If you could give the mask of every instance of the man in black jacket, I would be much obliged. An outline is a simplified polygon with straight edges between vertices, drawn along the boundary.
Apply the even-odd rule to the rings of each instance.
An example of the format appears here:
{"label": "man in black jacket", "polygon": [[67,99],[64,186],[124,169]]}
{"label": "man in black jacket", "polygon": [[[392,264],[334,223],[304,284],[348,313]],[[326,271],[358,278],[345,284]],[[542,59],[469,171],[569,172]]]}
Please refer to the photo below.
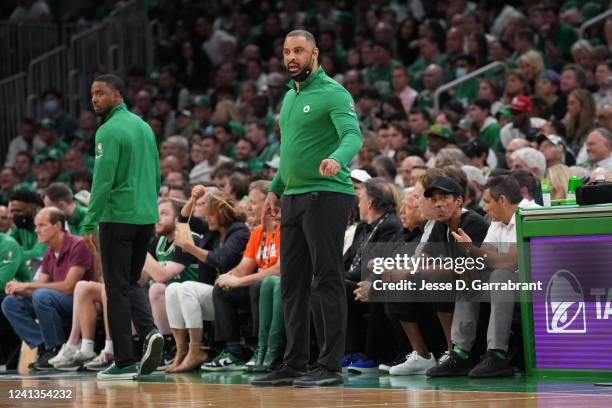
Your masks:
{"label": "man in black jacket", "polygon": [[[348,367],[350,371],[364,373],[378,370],[379,361],[386,360],[393,357],[395,346],[387,335],[392,329],[389,322],[384,313],[384,303],[364,303],[360,301],[356,301],[353,293],[360,281],[366,280],[362,273],[362,265],[367,262],[366,254],[370,252],[372,244],[393,242],[400,238],[403,229],[401,221],[397,214],[398,205],[394,191],[395,187],[387,181],[381,178],[373,178],[363,183],[363,191],[359,200],[359,208],[361,221],[356,230],[353,243],[344,256],[345,274],[345,283],[347,295],[348,309],[346,348],[347,356],[342,360],[343,368]],[[370,316],[367,326],[367,335],[360,334],[360,330],[363,326],[363,315],[369,312]],[[322,313],[314,297],[313,302],[313,313]],[[364,350],[365,356],[359,360],[355,354]],[[365,338],[365,345],[360,340]],[[317,332],[323,328],[317,327]]]}

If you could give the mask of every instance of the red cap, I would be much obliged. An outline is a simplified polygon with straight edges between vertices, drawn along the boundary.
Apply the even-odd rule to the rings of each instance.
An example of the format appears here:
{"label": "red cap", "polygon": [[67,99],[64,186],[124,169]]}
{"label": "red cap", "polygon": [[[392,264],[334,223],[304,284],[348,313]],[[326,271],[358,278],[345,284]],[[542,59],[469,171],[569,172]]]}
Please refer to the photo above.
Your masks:
{"label": "red cap", "polygon": [[532,102],[528,97],[523,95],[519,95],[519,96],[514,97],[511,102],[510,109],[514,111],[525,112],[529,112],[531,111],[533,106]]}

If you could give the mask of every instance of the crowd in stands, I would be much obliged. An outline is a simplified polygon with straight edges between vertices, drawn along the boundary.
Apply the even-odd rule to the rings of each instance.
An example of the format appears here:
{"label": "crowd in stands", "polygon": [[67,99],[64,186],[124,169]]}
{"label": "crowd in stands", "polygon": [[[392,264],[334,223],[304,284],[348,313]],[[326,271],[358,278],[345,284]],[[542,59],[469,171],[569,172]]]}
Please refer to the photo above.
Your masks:
{"label": "crowd in stands", "polygon": [[[348,311],[345,367],[353,372],[387,371],[392,375],[423,374],[432,375],[508,376],[521,361],[513,353],[521,341],[514,304],[506,300],[503,308],[492,298],[490,313],[480,313],[473,302],[368,302],[368,280],[361,275],[365,247],[369,242],[449,243],[449,257],[458,249],[491,254],[488,280],[516,280],[516,252],[496,244],[516,242],[514,210],[542,205],[541,179],[550,179],[552,199],[565,199],[570,177],[612,180],[612,18],[587,30],[584,40],[577,35],[580,24],[607,9],[606,1],[476,2],[462,0],[414,1],[258,1],[176,2],[159,0],[148,11],[161,24],[155,67],[132,67],[124,74],[126,106],[150,124],[158,143],[162,180],[158,204],[159,218],[140,282],[147,291],[156,326],[168,341],[162,366],[170,373],[194,370],[269,369],[282,360],[284,335],[279,266],[280,219],[261,212],[270,181],[280,166],[282,137],[277,118],[289,80],[283,65],[283,35],[300,27],[315,34],[321,68],[351,93],[361,126],[363,146],[349,166],[357,195],[345,237],[344,260]],[[104,291],[98,259],[88,252],[79,236],[91,189],[97,119],[91,110],[83,110],[77,119],[65,112],[65,100],[59,91],[50,88],[41,95],[43,116],[23,119],[0,170],[0,285],[2,302],[0,364],[6,363],[19,339],[40,351],[32,369],[104,369],[113,358],[112,340],[108,332]],[[503,65],[439,93],[439,87],[496,61]],[[17,17],[44,1],[20,1]],[[490,319],[486,336],[480,330],[483,316]],[[438,256],[426,244],[416,251]],[[187,222],[193,235],[178,233]],[[487,357],[478,363],[480,351]]]}

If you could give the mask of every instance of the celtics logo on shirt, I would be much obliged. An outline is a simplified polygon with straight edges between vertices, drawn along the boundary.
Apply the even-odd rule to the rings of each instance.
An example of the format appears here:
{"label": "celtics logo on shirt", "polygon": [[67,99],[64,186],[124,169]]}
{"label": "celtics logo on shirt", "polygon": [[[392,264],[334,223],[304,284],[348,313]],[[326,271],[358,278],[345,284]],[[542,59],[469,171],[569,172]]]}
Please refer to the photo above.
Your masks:
{"label": "celtics logo on shirt", "polygon": [[96,155],[96,159],[102,156],[103,152],[103,147],[102,143],[98,143],[97,148]]}

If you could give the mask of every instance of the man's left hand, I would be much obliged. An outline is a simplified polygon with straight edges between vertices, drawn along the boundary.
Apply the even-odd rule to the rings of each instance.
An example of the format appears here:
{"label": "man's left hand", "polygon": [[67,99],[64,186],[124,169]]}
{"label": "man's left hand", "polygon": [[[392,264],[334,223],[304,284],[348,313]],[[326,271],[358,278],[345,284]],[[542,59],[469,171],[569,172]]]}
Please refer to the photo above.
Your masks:
{"label": "man's left hand", "polygon": [[338,173],[340,169],[340,165],[339,164],[336,160],[332,159],[325,159],[321,162],[319,170],[321,175],[324,176],[334,176]]}
{"label": "man's left hand", "polygon": [[352,292],[355,296],[355,300],[365,302],[369,301],[369,293],[372,286],[372,283],[368,281],[362,281],[357,284],[357,288]]}
{"label": "man's left hand", "polygon": [[27,287],[27,283],[21,282],[19,282],[14,280],[9,282],[8,282],[5,287],[5,292],[10,295],[18,295],[26,291]]}
{"label": "man's left hand", "polygon": [[236,276],[225,274],[221,274],[217,279],[216,284],[224,290],[227,291],[237,286],[239,282],[239,278],[235,277]]}
{"label": "man's left hand", "polygon": [[92,233],[88,234],[87,234],[83,237],[85,242],[86,247],[93,253],[97,253],[97,245],[95,237],[96,236]]}

